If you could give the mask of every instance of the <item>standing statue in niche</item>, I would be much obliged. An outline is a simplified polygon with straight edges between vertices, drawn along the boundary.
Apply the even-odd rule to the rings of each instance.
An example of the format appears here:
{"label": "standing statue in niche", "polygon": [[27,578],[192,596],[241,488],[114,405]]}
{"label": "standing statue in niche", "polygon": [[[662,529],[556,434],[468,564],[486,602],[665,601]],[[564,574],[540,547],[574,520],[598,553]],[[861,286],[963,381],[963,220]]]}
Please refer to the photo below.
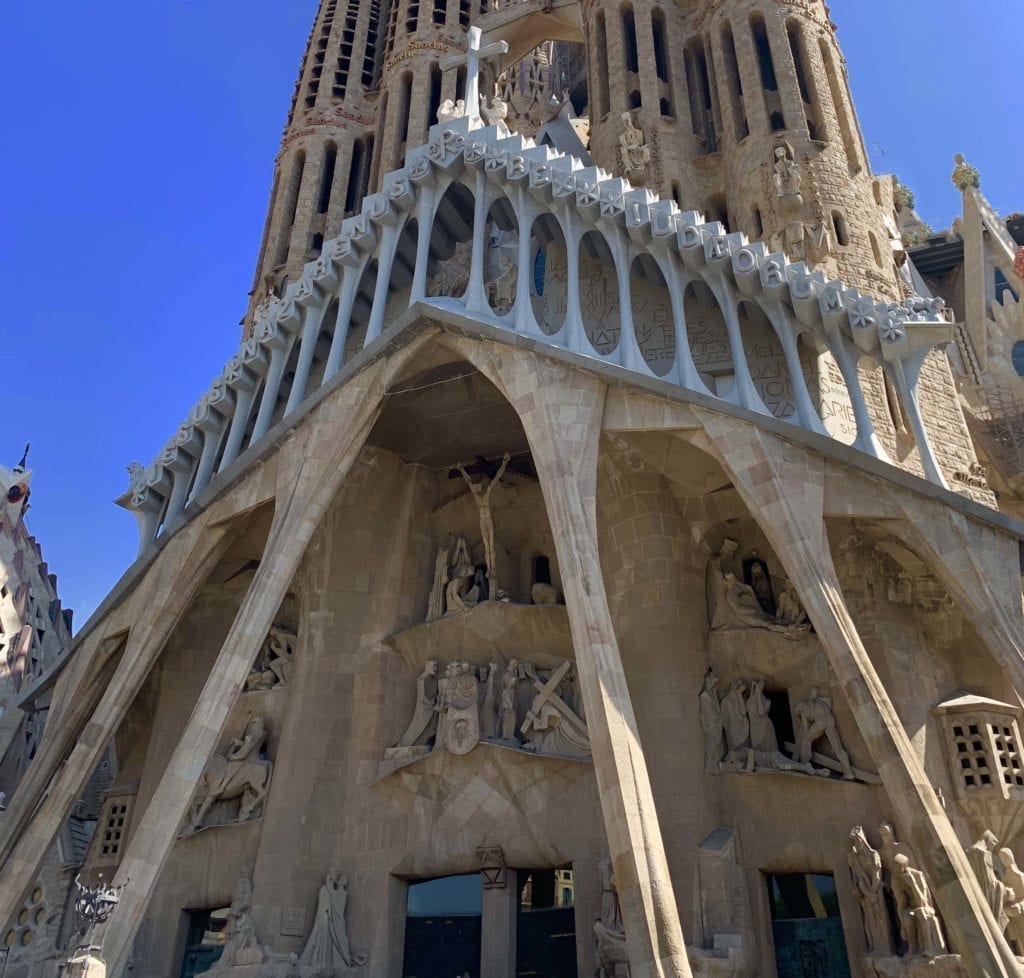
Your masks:
{"label": "standing statue in niche", "polygon": [[438,679],[438,660],[430,660],[425,663],[424,670],[417,679],[416,704],[413,716],[396,747],[408,747],[422,745],[428,740],[437,719]]}
{"label": "standing statue in niche", "polygon": [[762,610],[768,615],[775,617],[777,613],[777,606],[768,566],[759,556],[755,549],[743,562],[744,582],[750,586]]}
{"label": "standing statue in niche", "polygon": [[639,185],[646,183],[651,156],[650,148],[645,144],[643,131],[631,112],[623,112],[621,118],[625,127],[619,138],[619,154],[624,176],[632,183]]}
{"label": "standing statue in niche", "polygon": [[842,769],[843,778],[847,780],[855,779],[848,753],[844,749],[840,740],[831,706],[831,701],[826,697],[819,696],[817,688],[812,687],[807,698],[798,702],[795,711],[798,727],[796,734],[796,758],[803,763],[808,763],[812,760],[814,744],[823,737],[826,738]]}
{"label": "standing statue in niche", "polygon": [[429,602],[427,620],[431,620],[442,617],[445,612],[445,597],[449,579],[450,564],[454,542],[453,536],[449,533],[438,551],[435,561],[434,577]]}
{"label": "standing statue in niche", "polygon": [[519,743],[516,736],[517,716],[517,696],[519,681],[523,678],[522,669],[517,659],[511,659],[507,665],[501,680],[499,734],[501,740],[511,743]]}
{"label": "standing statue in niche", "polygon": [[931,900],[930,890],[923,872],[910,866],[908,857],[902,852],[895,856],[891,887],[903,933],[908,945],[910,955],[921,955],[932,957],[946,953],[946,947],[937,913]]}
{"label": "standing statue in niche", "polygon": [[345,917],[348,899],[347,888],[349,879],[336,868],[332,867],[319,891],[313,928],[299,960],[299,964],[322,968],[338,968],[344,966],[358,966],[366,963],[366,954],[355,955],[350,948]]}
{"label": "standing statue in niche", "polygon": [[893,953],[893,943],[884,893],[882,860],[878,852],[872,848],[867,839],[862,826],[857,826],[850,833],[851,848],[848,853],[848,862],[861,907],[868,954],[890,957]]}
{"label": "standing statue in niche", "polygon": [[457,466],[468,486],[478,510],[486,567],[489,593],[496,594],[498,586],[494,524],[491,506],[491,496],[495,487],[500,481],[511,459],[511,455],[506,452],[495,477],[489,481],[485,490],[481,484],[474,483],[462,464]]}
{"label": "standing statue in niche", "polygon": [[474,582],[476,574],[465,538],[460,536],[455,543],[455,552],[451,559],[451,579],[445,587],[445,614],[468,610],[476,605],[481,598],[480,589]]}
{"label": "standing statue in niche", "polygon": [[787,583],[780,592],[777,599],[776,614],[777,619],[785,624],[799,626],[808,624],[808,617],[794,589]]}
{"label": "standing statue in niche", "polygon": [[754,680],[751,685],[751,690],[746,702],[751,747],[756,751],[762,751],[770,754],[778,751],[778,742],[773,723],[769,715],[771,704],[764,692],[764,680]]}
{"label": "standing statue in niche", "polygon": [[773,181],[777,196],[782,197],[794,197],[799,198],[802,205],[801,186],[802,180],[799,163],[796,161],[793,149],[788,143],[783,143],[776,146],[774,150]]}
{"label": "standing statue in niche", "polygon": [[703,686],[699,698],[699,712],[701,725],[704,733],[705,757],[705,772],[710,773],[717,773],[724,753],[723,746],[723,718],[721,706],[718,699],[717,688],[719,677],[712,667],[706,672]]}
{"label": "standing statue in niche", "polygon": [[1012,903],[1007,907],[1008,919],[1007,937],[1016,945],[1016,952],[1019,956],[1024,954],[1024,872],[1017,866],[1013,852],[1008,848],[1000,848],[997,853],[1003,868],[1002,873],[1003,882],[1014,894]]}
{"label": "standing statue in niche", "polygon": [[242,735],[233,739],[225,755],[213,754],[199,784],[201,789],[205,787],[205,794],[195,803],[188,834],[198,831],[203,825],[204,820],[215,802],[241,799],[236,822],[245,822],[253,816],[266,797],[272,769],[271,762],[260,758],[260,753],[265,746],[269,735],[263,715],[255,715],[250,718]]}
{"label": "standing statue in niche", "polygon": [[607,858],[600,861],[599,868],[602,889],[601,918],[594,925],[594,930],[597,948],[598,978],[629,978],[630,972],[629,957],[622,914],[611,860]]}

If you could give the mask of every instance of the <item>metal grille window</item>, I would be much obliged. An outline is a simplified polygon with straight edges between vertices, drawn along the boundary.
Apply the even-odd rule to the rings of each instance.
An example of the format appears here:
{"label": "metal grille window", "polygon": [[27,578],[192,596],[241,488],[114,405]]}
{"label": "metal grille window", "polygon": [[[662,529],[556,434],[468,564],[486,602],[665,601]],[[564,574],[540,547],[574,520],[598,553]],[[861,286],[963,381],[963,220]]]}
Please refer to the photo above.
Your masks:
{"label": "metal grille window", "polygon": [[1021,742],[1017,708],[1013,705],[971,694],[959,694],[940,703],[935,710],[945,733],[951,773],[956,791],[963,799],[988,797],[1024,801],[1024,759],[1021,754]]}

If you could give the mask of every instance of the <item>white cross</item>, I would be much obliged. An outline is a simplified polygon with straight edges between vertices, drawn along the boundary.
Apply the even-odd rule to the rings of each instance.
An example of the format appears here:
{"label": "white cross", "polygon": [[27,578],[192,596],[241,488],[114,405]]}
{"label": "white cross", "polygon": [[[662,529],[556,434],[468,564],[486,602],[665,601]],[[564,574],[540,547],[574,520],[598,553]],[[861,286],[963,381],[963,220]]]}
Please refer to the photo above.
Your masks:
{"label": "white cross", "polygon": [[479,27],[473,26],[468,29],[468,45],[466,53],[452,56],[441,62],[441,68],[445,71],[465,65],[467,69],[465,88],[465,115],[472,119],[480,119],[479,92],[479,77],[482,64],[508,52],[508,44],[504,41],[498,41],[481,48],[482,32]]}

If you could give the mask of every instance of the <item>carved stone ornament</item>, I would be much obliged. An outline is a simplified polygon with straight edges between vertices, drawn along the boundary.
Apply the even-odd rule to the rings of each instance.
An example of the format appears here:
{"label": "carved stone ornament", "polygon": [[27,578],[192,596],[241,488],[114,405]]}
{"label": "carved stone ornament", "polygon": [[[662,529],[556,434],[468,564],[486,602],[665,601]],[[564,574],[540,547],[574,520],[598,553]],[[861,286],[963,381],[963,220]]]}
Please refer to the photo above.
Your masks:
{"label": "carved stone ornament", "polygon": [[294,664],[296,633],[282,626],[272,626],[249,675],[246,680],[245,691],[265,690],[288,685],[290,681]]}
{"label": "carved stone ornament", "polygon": [[317,906],[312,930],[298,961],[299,965],[317,969],[318,974],[325,968],[329,974],[334,970],[360,966],[366,963],[367,954],[353,951],[350,946],[347,929],[346,914],[348,899],[348,877],[332,867],[318,893]]}
{"label": "carved stone ornament", "polygon": [[632,184],[643,185],[647,180],[651,156],[650,148],[645,142],[642,129],[630,112],[624,112],[621,117],[624,124],[623,132],[619,138],[619,156],[623,174]]}
{"label": "carved stone ornament", "polygon": [[605,858],[599,864],[602,890],[601,909],[601,918],[594,925],[596,944],[597,974],[599,978],[630,978],[630,964],[622,913],[610,858]]}
{"label": "carved stone ornament", "polygon": [[[245,822],[259,815],[268,792],[273,764],[260,756],[269,736],[265,717],[260,714],[252,715],[240,735],[234,738],[225,754],[213,754],[200,782],[186,835],[190,835],[213,824],[228,824]],[[222,803],[237,803],[237,810],[221,811],[221,817],[215,820],[208,819],[215,805],[220,808]]]}

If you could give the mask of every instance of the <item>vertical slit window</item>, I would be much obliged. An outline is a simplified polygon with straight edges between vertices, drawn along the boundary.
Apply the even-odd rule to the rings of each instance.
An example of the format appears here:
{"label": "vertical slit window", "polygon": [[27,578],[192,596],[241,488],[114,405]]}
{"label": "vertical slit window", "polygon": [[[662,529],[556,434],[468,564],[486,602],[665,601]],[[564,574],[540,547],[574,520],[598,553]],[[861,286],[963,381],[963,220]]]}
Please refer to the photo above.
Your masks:
{"label": "vertical slit window", "polygon": [[464,29],[468,28],[470,19],[470,0],[460,0],[459,11],[459,25]]}
{"label": "vertical slit window", "polygon": [[634,73],[639,71],[636,28],[634,12],[631,6],[627,5],[622,8],[622,26],[626,71]]}
{"label": "vertical slit window", "polygon": [[834,226],[837,244],[840,246],[845,246],[849,244],[849,233],[844,215],[839,210],[833,210],[831,214],[832,220]]}
{"label": "vertical slit window", "polygon": [[[367,192],[371,185],[376,185],[381,163],[381,156],[385,150],[384,137],[384,128],[387,117],[388,101],[388,96],[386,91],[382,97],[379,111],[377,135],[375,142],[367,141],[367,158],[371,159],[370,178],[367,182]],[[376,145],[376,151],[371,155],[369,151],[370,147]]]}
{"label": "vertical slit window", "polygon": [[721,32],[721,45],[725,67],[728,92],[734,123],[735,136],[737,143],[749,135],[749,128],[746,116],[743,95],[742,81],[739,69],[734,37],[731,24],[727,22],[722,25]]}
{"label": "vertical slit window", "polygon": [[818,43],[829,86],[835,115],[839,123],[844,149],[851,172],[860,172],[861,166],[857,151],[853,125],[845,96],[844,87],[838,75],[831,51],[825,39],[821,38]]}
{"label": "vertical slit window", "polygon": [[442,73],[439,64],[435,62],[430,65],[430,90],[427,123],[428,128],[437,121],[437,114],[441,101]]}
{"label": "vertical slit window", "polygon": [[594,61],[592,67],[592,76],[595,80],[595,99],[597,111],[597,119],[601,120],[607,115],[610,109],[607,45],[607,39],[604,12],[598,12],[595,24],[594,33],[595,40]]}
{"label": "vertical slit window", "polygon": [[408,0],[408,4],[406,20],[406,33],[412,34],[416,32],[418,23],[419,5],[419,0]]}
{"label": "vertical slit window", "polygon": [[364,165],[364,142],[360,139],[353,144],[352,155],[346,192],[345,207],[346,214],[355,213],[362,180],[362,172]]}
{"label": "vertical slit window", "polygon": [[456,76],[456,92],[455,97],[456,101],[465,98],[466,84],[466,68],[464,66],[457,69]]}
{"label": "vertical slit window", "polygon": [[705,152],[709,153],[717,151],[717,141],[713,117],[711,83],[703,40],[698,40],[685,53],[693,130],[696,135],[703,140]]}
{"label": "vertical slit window", "polygon": [[318,213],[323,214],[327,213],[330,203],[337,159],[337,145],[330,141],[326,146],[321,170],[321,174],[318,203]]}
{"label": "vertical slit window", "polygon": [[800,25],[797,21],[791,19],[785,23],[801,98],[805,106],[805,114],[809,136],[816,140],[822,139],[825,134],[820,115],[820,100],[814,88],[814,80],[809,70],[809,64]]}
{"label": "vertical slit window", "polygon": [[752,227],[753,237],[755,240],[763,237],[763,224],[760,209],[755,205],[752,209],[751,215],[752,217]]}
{"label": "vertical slit window", "polygon": [[284,215],[285,219],[281,230],[277,248],[275,264],[282,264],[287,260],[291,234],[291,230],[295,220],[299,196],[305,165],[305,153],[300,150],[294,161],[285,201]]}
{"label": "vertical slit window", "polygon": [[399,10],[399,0],[391,0],[391,5],[389,13],[387,35],[385,48],[388,55],[392,52],[395,41],[397,29],[397,22]]}
{"label": "vertical slit window", "polygon": [[763,88],[767,91],[777,91],[778,87],[772,53],[764,19],[759,15],[755,15],[749,20]]}
{"label": "vertical slit window", "polygon": [[374,145],[374,136],[370,134],[365,137],[365,147],[363,151],[363,156],[361,170],[361,177],[357,204],[368,194],[372,171],[371,159],[373,159]]}
{"label": "vertical slit window", "polygon": [[665,17],[661,10],[655,9],[652,13],[652,31],[656,72],[662,91],[660,101],[661,115],[671,118],[675,117],[674,92],[671,82],[671,77]]}
{"label": "vertical slit window", "polygon": [[404,144],[408,139],[412,81],[412,72],[406,72],[402,78],[397,119],[397,144]]}
{"label": "vertical slit window", "polygon": [[361,77],[361,82],[364,88],[370,89],[375,87],[379,61],[379,36],[381,13],[381,0],[371,0],[369,7],[369,15],[367,21],[367,30]]}
{"label": "vertical slit window", "polygon": [[446,0],[434,0],[432,20],[435,25],[444,25],[446,18]]}

